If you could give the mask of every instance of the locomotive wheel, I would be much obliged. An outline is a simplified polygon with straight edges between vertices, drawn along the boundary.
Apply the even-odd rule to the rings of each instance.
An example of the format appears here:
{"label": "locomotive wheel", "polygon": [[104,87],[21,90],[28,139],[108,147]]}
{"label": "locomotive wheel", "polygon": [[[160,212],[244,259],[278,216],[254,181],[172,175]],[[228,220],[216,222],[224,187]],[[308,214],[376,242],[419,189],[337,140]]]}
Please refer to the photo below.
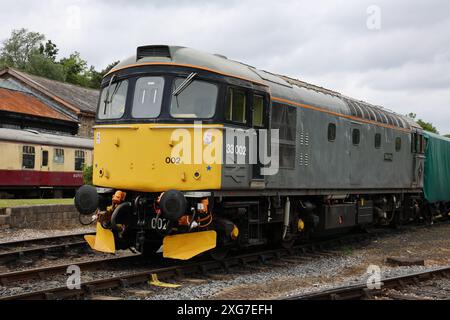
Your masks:
{"label": "locomotive wheel", "polygon": [[281,246],[285,249],[292,249],[292,247],[293,247],[295,243],[295,239],[291,239],[287,240],[283,240],[281,243]]}

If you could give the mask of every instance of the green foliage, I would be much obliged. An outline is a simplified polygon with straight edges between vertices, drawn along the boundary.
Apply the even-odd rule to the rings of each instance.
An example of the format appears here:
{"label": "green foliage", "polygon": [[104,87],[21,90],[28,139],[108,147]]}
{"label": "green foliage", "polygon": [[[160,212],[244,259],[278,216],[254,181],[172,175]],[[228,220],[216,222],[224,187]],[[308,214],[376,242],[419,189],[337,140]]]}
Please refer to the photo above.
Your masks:
{"label": "green foliage", "polygon": [[25,71],[31,74],[44,77],[55,80],[62,81],[66,80],[64,69],[60,64],[54,63],[51,58],[46,57],[45,55],[39,54],[33,54],[30,58],[28,63],[25,69]]}
{"label": "green foliage", "polygon": [[43,43],[40,44],[39,53],[54,62],[59,51],[59,50],[55,44],[50,40],[49,39],[45,45],[41,44]]}
{"label": "green foliage", "polygon": [[61,59],[60,63],[63,67],[66,75],[66,81],[73,84],[86,87],[89,85],[89,76],[87,73],[87,62],[81,58],[79,52],[74,52],[67,58]]}
{"label": "green foliage", "polygon": [[92,180],[93,174],[93,167],[92,165],[88,166],[89,165],[84,165],[83,168],[83,181],[85,185],[91,185],[93,184]]}
{"label": "green foliage", "polygon": [[29,60],[31,56],[39,52],[40,45],[45,39],[45,35],[35,32],[30,32],[26,29],[23,28],[19,30],[13,30],[10,38],[4,41],[2,49],[0,50],[0,54],[1,58],[7,66],[14,67],[23,70],[25,69]]}
{"label": "green foliage", "polygon": [[79,52],[75,52],[57,61],[57,57],[59,50],[57,46],[50,40],[46,41],[45,35],[35,32],[30,32],[26,29],[12,30],[10,38],[3,42],[3,47],[0,47],[0,70],[6,67],[12,67],[36,75],[85,87],[99,89],[103,76],[111,70],[119,62],[114,62],[101,71],[96,71],[92,65],[89,69],[87,62],[81,56]]}
{"label": "green foliage", "polygon": [[92,65],[90,71],[91,76],[90,87],[93,88],[100,88],[103,77],[113,68],[121,61],[115,61],[107,66],[106,68],[99,72],[96,71]]}
{"label": "green foliage", "polygon": [[447,134],[443,136],[446,136],[444,137],[450,138],[450,134]]}
{"label": "green foliage", "polygon": [[410,118],[415,121],[421,126],[423,130],[434,133],[439,134],[438,130],[429,122],[426,122],[421,119],[416,120],[416,114],[414,113],[409,113],[407,116]]}

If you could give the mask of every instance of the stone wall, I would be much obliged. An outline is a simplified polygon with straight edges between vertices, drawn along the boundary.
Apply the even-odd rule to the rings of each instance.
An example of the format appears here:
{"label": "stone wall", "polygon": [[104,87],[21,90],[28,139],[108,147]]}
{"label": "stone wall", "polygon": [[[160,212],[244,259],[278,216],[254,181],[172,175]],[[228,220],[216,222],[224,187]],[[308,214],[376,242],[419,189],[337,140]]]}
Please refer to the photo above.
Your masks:
{"label": "stone wall", "polygon": [[93,127],[95,123],[95,115],[91,115],[93,116],[79,116],[79,120],[80,126],[78,132],[78,136],[84,137],[87,138],[93,138],[94,134],[94,130]]}
{"label": "stone wall", "polygon": [[4,208],[0,209],[0,229],[9,227],[14,228],[49,229],[62,229],[67,228],[80,227],[81,225],[79,221],[79,214],[74,205],[41,205],[37,206],[28,206],[9,208]]}

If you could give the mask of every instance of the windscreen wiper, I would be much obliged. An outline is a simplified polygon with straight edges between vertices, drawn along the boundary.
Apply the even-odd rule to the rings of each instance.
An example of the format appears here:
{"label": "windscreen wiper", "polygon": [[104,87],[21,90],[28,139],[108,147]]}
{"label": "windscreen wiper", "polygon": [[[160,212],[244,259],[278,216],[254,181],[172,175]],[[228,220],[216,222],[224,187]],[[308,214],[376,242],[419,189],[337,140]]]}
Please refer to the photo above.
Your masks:
{"label": "windscreen wiper", "polygon": [[103,109],[104,115],[106,115],[106,109],[108,104],[110,103],[109,98],[111,85],[116,76],[114,73],[111,78],[107,89],[105,101],[104,99],[104,111]]}
{"label": "windscreen wiper", "polygon": [[193,72],[182,82],[180,86],[173,91],[172,95],[177,97],[179,95],[190,85],[197,74]]}

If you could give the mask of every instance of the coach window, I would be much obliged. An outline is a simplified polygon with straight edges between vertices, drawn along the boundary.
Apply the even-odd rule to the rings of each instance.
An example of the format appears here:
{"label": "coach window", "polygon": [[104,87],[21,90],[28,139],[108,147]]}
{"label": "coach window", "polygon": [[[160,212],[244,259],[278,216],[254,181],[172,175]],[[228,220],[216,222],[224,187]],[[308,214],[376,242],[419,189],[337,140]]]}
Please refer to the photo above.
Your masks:
{"label": "coach window", "polygon": [[381,135],[380,133],[376,133],[375,136],[375,148],[379,149],[380,147],[381,149]]}
{"label": "coach window", "polygon": [[336,137],[336,125],[334,123],[330,123],[328,126],[328,140],[332,142],[333,141],[335,141]]}
{"label": "coach window", "polygon": [[81,150],[75,150],[75,171],[82,171],[85,161],[85,152]]}
{"label": "coach window", "polygon": [[395,149],[398,153],[401,149],[401,138],[399,137],[397,137],[395,141]]}
{"label": "coach window", "polygon": [[64,149],[60,149],[58,148],[54,150],[54,153],[53,162],[57,164],[63,164],[64,162]]}
{"label": "coach window", "polygon": [[262,96],[258,95],[254,95],[253,98],[253,110],[252,114],[253,122],[253,127],[263,127],[264,125],[264,120],[263,122],[264,116],[264,99]]}
{"label": "coach window", "polygon": [[246,123],[246,91],[230,88],[228,92],[228,100],[225,118],[230,121],[241,123]]}
{"label": "coach window", "polygon": [[142,77],[137,80],[135,89],[133,106],[132,113],[133,118],[155,118],[160,115],[162,100],[164,84],[164,78],[160,77]]}
{"label": "coach window", "polygon": [[114,83],[109,86],[105,87],[102,91],[98,116],[99,119],[117,119],[121,118],[124,114],[128,88],[128,82],[129,81],[125,80]]}
{"label": "coach window", "polygon": [[360,130],[358,129],[353,129],[352,134],[352,141],[354,145],[359,145],[360,141]]}
{"label": "coach window", "polygon": [[35,165],[35,147],[31,146],[23,146],[22,163],[22,167],[25,169],[34,169]]}

